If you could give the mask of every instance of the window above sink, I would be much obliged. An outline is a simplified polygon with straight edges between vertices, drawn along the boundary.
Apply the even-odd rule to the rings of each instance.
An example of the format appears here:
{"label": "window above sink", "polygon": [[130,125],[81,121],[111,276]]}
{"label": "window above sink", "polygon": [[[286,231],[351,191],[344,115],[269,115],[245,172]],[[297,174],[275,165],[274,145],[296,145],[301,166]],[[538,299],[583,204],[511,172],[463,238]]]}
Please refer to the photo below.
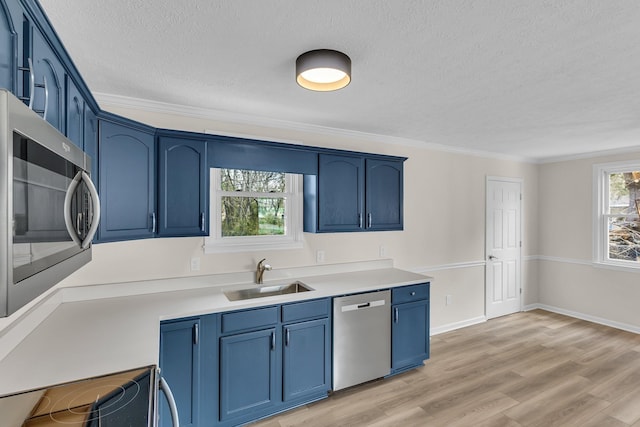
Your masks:
{"label": "window above sink", "polygon": [[285,173],[233,169],[211,168],[210,173],[210,231],[210,237],[205,238],[205,253],[234,252],[260,250],[302,248],[302,182],[301,175]]}

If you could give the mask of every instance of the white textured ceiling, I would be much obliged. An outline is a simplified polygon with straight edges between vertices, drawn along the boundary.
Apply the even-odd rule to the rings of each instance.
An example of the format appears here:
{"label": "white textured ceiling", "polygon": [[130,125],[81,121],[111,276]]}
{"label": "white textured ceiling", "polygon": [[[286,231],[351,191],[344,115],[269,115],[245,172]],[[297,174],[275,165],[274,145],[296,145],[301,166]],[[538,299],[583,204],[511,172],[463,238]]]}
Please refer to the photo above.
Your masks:
{"label": "white textured ceiling", "polygon": [[[271,119],[384,135],[471,150],[540,159],[607,150],[640,147],[640,0],[631,0],[275,0],[39,0],[92,92],[227,112],[250,118]],[[298,87],[294,77],[294,62],[299,53],[318,48],[342,50],[352,58],[352,82],[346,89],[329,93],[315,93]]]}

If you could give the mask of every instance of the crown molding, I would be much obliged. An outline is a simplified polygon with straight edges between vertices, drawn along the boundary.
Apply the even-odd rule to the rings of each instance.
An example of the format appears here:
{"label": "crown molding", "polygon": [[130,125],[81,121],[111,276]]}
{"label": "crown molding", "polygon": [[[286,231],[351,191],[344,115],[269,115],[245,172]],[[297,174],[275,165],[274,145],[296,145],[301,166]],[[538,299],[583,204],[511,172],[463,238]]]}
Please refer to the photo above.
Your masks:
{"label": "crown molding", "polygon": [[[540,163],[537,159],[532,158],[450,146],[408,138],[343,129],[290,121],[240,113],[161,102],[98,92],[93,92],[94,95],[101,107],[111,107],[133,109],[148,112],[162,113],[194,118],[198,118],[222,122],[301,132],[332,137],[343,137],[393,145],[398,145],[484,158],[529,163]],[[226,132],[221,134],[232,136],[262,138],[262,135],[240,134],[234,134]],[[205,133],[214,133],[217,131],[207,129]],[[296,144],[301,144],[301,141],[291,141]],[[281,142],[287,141],[277,140]]]}
{"label": "crown molding", "polygon": [[585,159],[602,157],[615,155],[620,154],[638,153],[640,156],[640,144],[635,146],[618,148],[614,149],[603,150],[585,153],[553,157],[550,157],[538,160],[537,163],[544,164],[561,162]]}

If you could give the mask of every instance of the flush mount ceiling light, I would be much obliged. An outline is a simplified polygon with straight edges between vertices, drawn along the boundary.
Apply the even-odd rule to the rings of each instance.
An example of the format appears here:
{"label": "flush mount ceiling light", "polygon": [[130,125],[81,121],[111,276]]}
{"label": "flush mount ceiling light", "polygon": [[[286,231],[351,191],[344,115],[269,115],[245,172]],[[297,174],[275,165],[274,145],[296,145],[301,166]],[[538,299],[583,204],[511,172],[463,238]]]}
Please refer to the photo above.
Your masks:
{"label": "flush mount ceiling light", "polygon": [[298,84],[304,88],[315,91],[332,91],[340,89],[348,85],[351,79],[351,61],[349,57],[343,53],[338,51],[325,49],[319,49],[304,53],[297,58],[296,63],[296,79]]}

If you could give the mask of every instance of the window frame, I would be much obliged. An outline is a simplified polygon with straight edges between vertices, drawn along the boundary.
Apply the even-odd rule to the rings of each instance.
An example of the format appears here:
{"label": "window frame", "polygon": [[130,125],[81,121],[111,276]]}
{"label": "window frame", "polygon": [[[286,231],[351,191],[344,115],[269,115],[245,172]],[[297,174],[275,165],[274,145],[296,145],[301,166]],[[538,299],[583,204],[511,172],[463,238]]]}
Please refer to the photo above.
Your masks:
{"label": "window frame", "polygon": [[597,266],[619,270],[638,272],[640,271],[640,262],[634,261],[613,259],[609,258],[609,219],[612,217],[619,217],[624,215],[605,212],[609,202],[609,175],[613,173],[619,173],[628,172],[634,170],[640,170],[640,160],[630,160],[593,165],[594,210],[593,217],[593,264]]}
{"label": "window frame", "polygon": [[[303,249],[303,184],[302,175],[289,173],[285,173],[285,192],[280,193],[228,192],[221,189],[220,169],[234,169],[232,168],[210,168],[209,174],[210,186],[210,235],[204,239],[204,253],[213,253],[246,252],[265,250]],[[221,237],[222,214],[221,209],[221,200],[223,196],[256,197],[285,197],[285,235],[244,236]]]}

